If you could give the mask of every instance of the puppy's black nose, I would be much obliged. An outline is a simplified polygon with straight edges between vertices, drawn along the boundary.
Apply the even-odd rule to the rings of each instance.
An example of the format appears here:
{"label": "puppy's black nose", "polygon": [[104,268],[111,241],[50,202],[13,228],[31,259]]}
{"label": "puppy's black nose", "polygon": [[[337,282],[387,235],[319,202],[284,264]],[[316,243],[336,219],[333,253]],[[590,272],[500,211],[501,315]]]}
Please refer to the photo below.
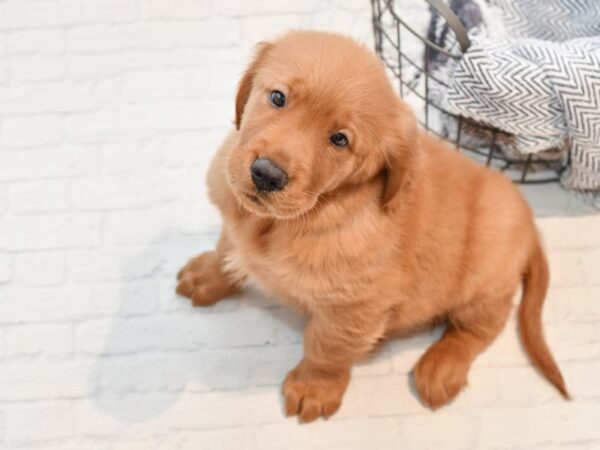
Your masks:
{"label": "puppy's black nose", "polygon": [[270,192],[280,190],[287,184],[288,178],[286,173],[274,163],[270,160],[265,158],[258,158],[253,163],[250,169],[253,182],[259,190]]}

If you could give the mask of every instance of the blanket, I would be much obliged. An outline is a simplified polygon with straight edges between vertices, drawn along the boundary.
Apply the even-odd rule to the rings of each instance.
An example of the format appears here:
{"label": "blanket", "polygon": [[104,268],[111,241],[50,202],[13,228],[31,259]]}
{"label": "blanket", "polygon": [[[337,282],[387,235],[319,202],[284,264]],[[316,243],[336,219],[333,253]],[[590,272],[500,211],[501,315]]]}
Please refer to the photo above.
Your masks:
{"label": "blanket", "polygon": [[[448,81],[447,86],[438,86],[437,97],[441,106],[450,111],[481,123],[490,124],[510,134],[513,139],[499,143],[502,150],[511,156],[535,153],[545,155],[550,159],[567,158],[567,167],[560,178],[563,185],[572,190],[590,193],[596,205],[600,205],[600,0],[450,0],[449,4],[467,27],[472,44],[461,59],[456,61],[441,61],[439,55],[427,54],[430,69],[435,76]],[[457,50],[452,34],[433,15],[428,37],[444,48]]]}

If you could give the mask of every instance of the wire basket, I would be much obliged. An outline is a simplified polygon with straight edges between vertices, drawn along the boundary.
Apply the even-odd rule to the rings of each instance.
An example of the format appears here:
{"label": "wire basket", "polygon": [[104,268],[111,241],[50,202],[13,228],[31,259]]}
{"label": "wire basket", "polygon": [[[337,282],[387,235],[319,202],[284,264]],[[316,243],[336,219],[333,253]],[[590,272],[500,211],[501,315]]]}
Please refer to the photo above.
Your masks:
{"label": "wire basket", "polygon": [[[491,125],[477,122],[471,119],[449,112],[431,98],[435,88],[440,89],[449,88],[448,84],[432,74],[428,65],[430,52],[440,52],[445,58],[460,61],[463,53],[469,48],[470,44],[466,29],[451,9],[442,0],[422,0],[428,3],[432,12],[439,14],[439,18],[446,21],[449,27],[454,33],[459,50],[453,52],[441,47],[418,32],[415,28],[404,21],[394,8],[394,0],[371,0],[375,50],[383,62],[392,80],[397,83],[399,94],[404,98],[411,97],[410,103],[416,111],[419,123],[428,133],[432,133],[452,144],[457,151],[463,151],[472,158],[488,166],[505,172],[513,181],[526,184],[558,182],[568,162],[564,157],[549,157],[543,154],[514,155],[503,152],[499,143],[511,140],[513,136]],[[454,124],[453,129],[438,129],[430,123],[432,114]],[[422,51],[409,53],[402,48],[408,38],[417,43]],[[477,143],[464,137],[478,135]],[[408,68],[412,73],[407,76]]]}

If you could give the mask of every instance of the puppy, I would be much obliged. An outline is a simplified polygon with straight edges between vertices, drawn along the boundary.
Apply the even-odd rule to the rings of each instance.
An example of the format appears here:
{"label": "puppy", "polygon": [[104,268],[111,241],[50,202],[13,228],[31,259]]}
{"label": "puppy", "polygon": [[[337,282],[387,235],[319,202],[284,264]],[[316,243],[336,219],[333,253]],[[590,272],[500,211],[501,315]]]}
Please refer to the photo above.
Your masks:
{"label": "puppy", "polygon": [[350,377],[351,366],[383,340],[443,321],[448,325],[441,339],[429,348],[414,366],[414,381],[423,403],[435,409],[451,401],[467,383],[468,370],[476,357],[501,332],[511,309],[511,299],[522,282],[523,296],[519,313],[519,326],[523,344],[534,364],[565,397],[569,397],[563,379],[542,335],[541,310],[548,284],[548,267],[531,212],[519,192],[508,179],[473,162],[417,129],[414,115],[393,90],[377,57],[364,47],[343,36],[318,32],[294,31],[273,42],[261,44],[254,59],[241,79],[236,99],[235,127],[215,156],[208,175],[209,197],[222,213],[223,229],[216,250],[192,258],[178,275],[177,293],[192,299],[194,306],[207,306],[237,292],[249,276],[288,305],[310,317],[304,333],[304,357],[282,383],[286,412],[306,422],[333,415],[339,408]]}

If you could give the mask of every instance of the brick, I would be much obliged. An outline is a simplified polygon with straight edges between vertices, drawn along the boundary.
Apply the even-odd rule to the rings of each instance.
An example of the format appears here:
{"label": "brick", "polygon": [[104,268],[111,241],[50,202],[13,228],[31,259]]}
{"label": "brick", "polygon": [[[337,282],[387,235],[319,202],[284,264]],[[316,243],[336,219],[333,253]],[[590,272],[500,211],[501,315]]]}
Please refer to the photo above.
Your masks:
{"label": "brick", "polygon": [[132,281],[150,277],[159,270],[164,258],[158,251],[141,253],[137,257],[134,251],[122,250],[115,250],[95,249],[93,250],[79,250],[70,252],[67,258],[67,262],[69,269],[69,278],[73,283],[78,284],[105,282],[111,282],[121,280],[127,280]]}
{"label": "brick", "polygon": [[248,387],[249,353],[241,349],[220,349],[215,351],[176,352],[102,357],[96,371],[97,388],[105,393],[119,395],[134,393],[171,392],[180,392],[184,390],[195,393],[200,392],[234,390]]}
{"label": "brick", "polygon": [[575,401],[580,401],[593,398],[600,398],[600,385],[597,381],[600,370],[600,361],[594,360],[571,362],[560,364],[566,381],[567,386],[571,395]]}
{"label": "brick", "polygon": [[600,311],[598,307],[600,300],[600,287],[582,286],[581,287],[561,288],[556,288],[550,289],[547,301],[552,303],[555,309],[556,316],[568,322],[596,322],[600,321]]}
{"label": "brick", "polygon": [[[84,354],[122,354],[156,350],[192,350],[200,348],[223,348],[255,346],[264,345],[274,341],[274,322],[267,314],[250,310],[220,314],[215,306],[210,314],[189,314],[177,319],[177,327],[172,327],[173,319],[169,317],[157,317],[86,321],[75,326],[75,343],[77,351]],[[262,326],[257,328],[255,325],[257,320],[261,320]]]}
{"label": "brick", "polygon": [[81,18],[80,9],[80,0],[57,0],[51,1],[35,0],[24,3],[17,1],[6,1],[0,3],[0,30],[5,29],[11,30],[28,27],[44,27],[61,26],[75,24]]}
{"label": "brick", "polygon": [[16,324],[26,322],[30,323],[35,322],[70,321],[80,319],[89,315],[92,310],[91,305],[92,289],[82,287],[78,288],[54,287],[52,288],[29,288],[5,289],[0,304],[0,323]]}
{"label": "brick", "polygon": [[587,216],[544,218],[536,221],[540,228],[545,246],[550,249],[564,249],[587,248],[595,246],[600,246],[600,234],[597,229],[600,229],[600,218],[596,215],[591,215]]}
{"label": "brick", "polygon": [[100,155],[102,170],[102,174],[109,176],[131,177],[135,176],[144,175],[160,169],[163,164],[163,159],[159,150],[159,146],[149,144],[143,145],[137,144],[104,144],[100,150]]}
{"label": "brick", "polygon": [[12,254],[6,253],[0,253],[0,284],[11,280],[13,276],[14,268],[14,258]]}
{"label": "brick", "polygon": [[0,60],[0,84],[2,84],[6,85],[9,83],[10,79],[10,66],[8,61],[3,59],[4,60]]}
{"label": "brick", "polygon": [[17,256],[16,261],[16,268],[14,276],[14,283],[24,286],[43,286],[60,285],[64,283],[67,273],[64,253],[60,252],[37,252],[33,253],[24,253]]}
{"label": "brick", "polygon": [[213,19],[199,22],[193,21],[183,21],[175,23],[158,22],[154,23],[136,23],[124,25],[95,25],[73,28],[68,31],[67,38],[70,51],[77,53],[109,52],[140,49],[153,49],[166,50],[174,48],[225,47],[237,44],[240,39],[240,31],[238,21],[227,19]]}
{"label": "brick", "polygon": [[[0,181],[9,181],[24,180],[28,181],[45,178],[83,176],[89,175],[95,171],[98,165],[98,150],[92,146],[78,146],[72,145],[67,149],[39,150],[0,152],[0,167],[9,167],[10,170],[0,170]],[[31,164],[32,160],[44,161],[44,164]]]}
{"label": "brick", "polygon": [[595,322],[585,323],[571,323],[565,322],[546,329],[546,334],[548,343],[558,361],[566,361],[587,360],[595,358],[600,358],[600,328]]}
{"label": "brick", "polygon": [[0,86],[0,114],[26,114],[69,113],[87,111],[98,107],[100,102],[105,100],[99,99],[96,95],[97,81],[82,83],[44,82],[6,87]]}
{"label": "brick", "polygon": [[[195,431],[184,431],[170,434],[170,438],[156,447],[157,450],[169,450],[176,448],[179,450],[196,450],[201,447],[212,449],[217,449],[224,450],[228,449],[239,448],[242,442],[245,448],[256,448],[257,438],[257,431],[250,428],[228,428],[230,429]],[[129,450],[129,447],[122,449]],[[144,450],[144,446],[139,449]],[[286,449],[291,448],[287,445]]]}
{"label": "brick", "polygon": [[24,216],[11,218],[0,223],[0,250],[39,250],[62,249],[94,246],[98,244],[100,223],[97,216],[88,214],[56,214],[46,216],[28,217]]}
{"label": "brick", "polygon": [[45,81],[60,80],[66,75],[66,60],[62,58],[43,56],[26,56],[24,57],[13,57],[11,67],[12,78],[14,82]]}
{"label": "brick", "polygon": [[218,13],[228,16],[240,17],[245,16],[249,16],[272,15],[277,13],[298,14],[309,13],[314,12],[319,4],[318,0],[310,0],[302,2],[298,2],[293,0],[283,0],[275,3],[267,0],[258,0],[250,3],[246,2],[222,2],[218,3]]}
{"label": "brick", "polygon": [[[275,36],[283,34],[289,30],[289,23],[293,21],[300,28],[311,28],[313,18],[309,15],[299,16],[295,16],[286,11],[286,13],[263,15],[257,17],[253,16],[246,18],[240,20],[242,29],[243,41],[245,45],[242,62],[248,64],[255,47],[258,42],[269,41]],[[239,78],[241,72],[239,67],[235,72]]]}
{"label": "brick", "polygon": [[70,324],[41,324],[39,325],[20,325],[17,327],[11,327],[6,330],[6,338],[7,354],[9,357],[18,356],[33,356],[40,355],[45,357],[50,356],[58,356],[62,357],[70,355],[72,351],[72,328]]}
{"label": "brick", "polygon": [[4,362],[0,374],[0,381],[3,387],[0,391],[0,400],[8,401],[41,400],[76,398],[86,397],[89,393],[89,379],[93,362],[83,360],[71,361],[65,360],[47,361],[13,360]]}
{"label": "brick", "polygon": [[12,212],[18,214],[29,214],[51,212],[60,212],[68,210],[70,207],[68,200],[68,189],[69,185],[67,180],[56,180],[32,181],[27,182],[13,183],[10,187],[10,200]]}
{"label": "brick", "polygon": [[55,116],[29,116],[23,117],[5,119],[2,123],[2,146],[5,148],[17,148],[32,147],[56,144],[62,140],[64,131],[64,126],[62,118]]}
{"label": "brick", "polygon": [[111,316],[116,315],[123,317],[149,314],[156,310],[157,306],[157,297],[155,280],[143,280],[131,282],[125,284],[115,283],[98,285],[93,288],[91,311],[94,317],[103,316]]}
{"label": "brick", "polygon": [[404,374],[393,373],[393,374],[361,378],[355,388],[357,392],[359,404],[359,409],[370,417],[378,417],[399,415],[421,413],[427,410],[421,404],[419,398],[412,391],[409,381],[409,377]]}
{"label": "brick", "polygon": [[24,442],[46,441],[54,439],[66,438],[71,436],[73,431],[73,406],[67,402],[54,402],[52,403],[26,404],[13,404],[6,408],[5,429],[5,438],[9,443]]}
{"label": "brick", "polygon": [[441,448],[463,449],[472,448],[477,448],[477,439],[475,430],[478,418],[477,413],[465,413],[459,414],[448,409],[438,411],[434,414],[426,414],[409,416],[402,419],[402,427],[405,432],[402,434],[405,439],[404,444],[407,448],[423,450],[437,450]]}
{"label": "brick", "polygon": [[[596,286],[600,286],[600,245],[598,248],[586,250],[582,257],[582,263],[585,272],[587,284]],[[596,299],[600,301],[600,296],[596,295]],[[599,230],[596,234],[600,234]]]}
{"label": "brick", "polygon": [[209,0],[180,0],[176,3],[172,2],[167,2],[160,0],[142,0],[141,5],[144,17],[152,19],[203,19],[208,17],[211,11],[211,4]]}
{"label": "brick", "polygon": [[0,184],[0,217],[3,215],[6,209],[7,203],[8,191],[8,187]]}
{"label": "brick", "polygon": [[583,284],[585,280],[585,274],[581,259],[581,253],[576,251],[564,250],[556,250],[550,252],[548,255],[550,270],[550,283],[551,287],[577,286]]}
{"label": "brick", "polygon": [[146,71],[138,73],[128,74],[124,78],[122,89],[124,100],[132,102],[145,102],[169,99],[187,99],[199,96],[206,95],[209,91],[209,71],[206,69],[188,69],[186,70],[158,70]]}
{"label": "brick", "polygon": [[94,0],[85,0],[83,3],[83,17],[88,20],[97,21],[125,22],[135,20],[138,15],[138,8],[136,0],[105,0],[101,2]]}
{"label": "brick", "polygon": [[61,29],[31,29],[27,30],[16,30],[11,32],[8,36],[8,53],[13,55],[38,53],[39,54],[59,54],[65,52],[65,32]]}
{"label": "brick", "polygon": [[517,446],[531,448],[536,445],[545,447],[552,444],[557,445],[577,441],[584,435],[586,440],[600,439],[600,430],[597,426],[595,418],[600,414],[600,404],[587,402],[571,402],[559,401],[558,403],[510,408],[494,409],[481,412],[478,428],[478,448],[513,448]]}

